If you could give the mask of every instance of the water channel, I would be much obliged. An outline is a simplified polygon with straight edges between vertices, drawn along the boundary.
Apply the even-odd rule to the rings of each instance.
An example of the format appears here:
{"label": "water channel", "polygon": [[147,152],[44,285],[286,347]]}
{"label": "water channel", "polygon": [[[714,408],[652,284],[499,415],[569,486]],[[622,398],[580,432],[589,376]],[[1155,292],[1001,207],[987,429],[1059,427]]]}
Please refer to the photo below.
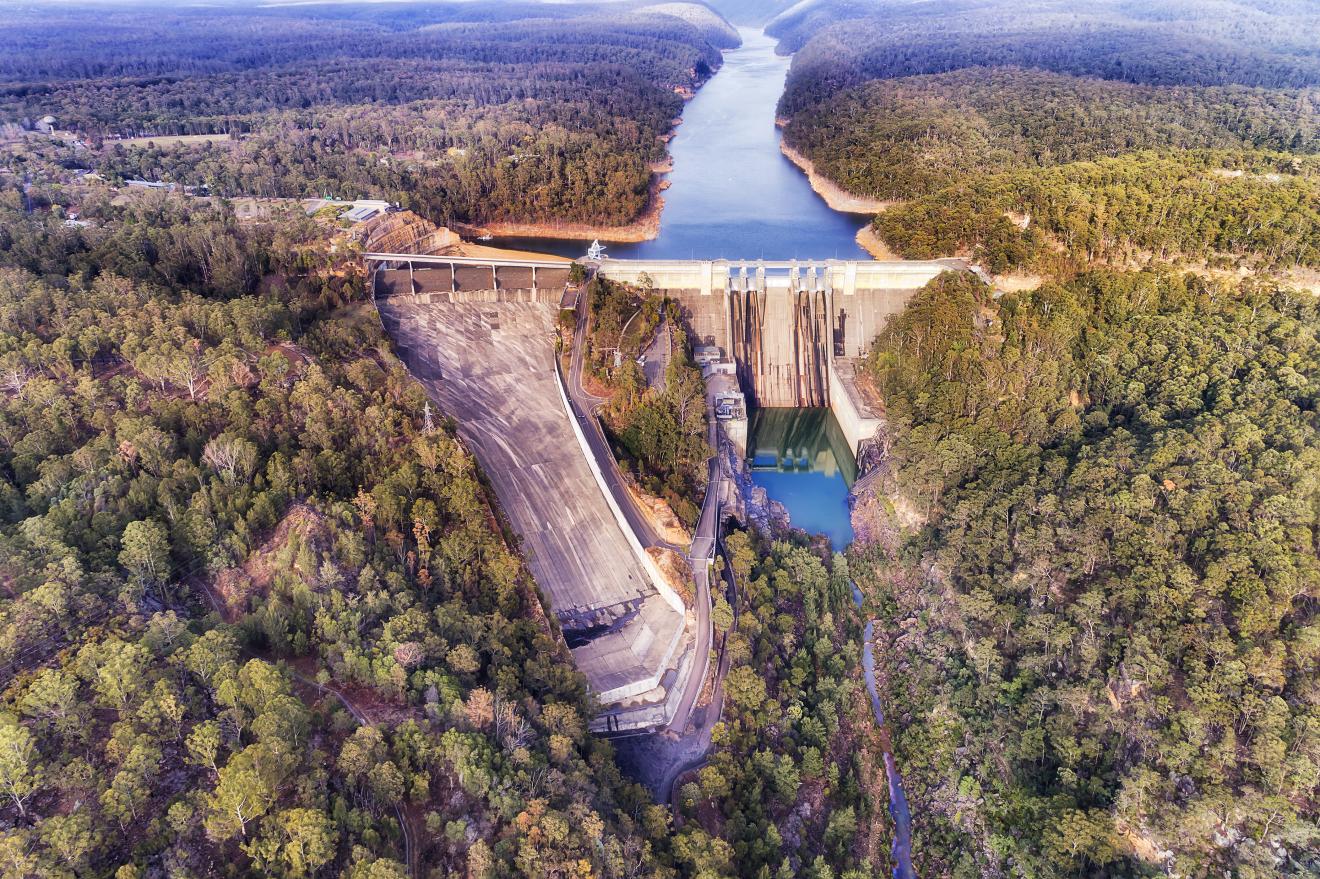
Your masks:
{"label": "water channel", "polygon": [[[774,54],[774,40],[751,28],[740,28],[744,46],[725,53],[723,67],[685,107],[682,122],[669,146],[673,161],[658,238],[644,243],[609,245],[607,254],[620,258],[687,259],[744,258],[869,259],[854,237],[867,218],[834,211],[812,190],[805,175],[780,152],[774,112],[789,68],[789,59]],[[748,455],[754,481],[788,509],[793,525],[828,536],[836,550],[844,550],[853,538],[846,498],[856,475],[856,462],[829,409],[764,409],[751,412]],[[892,854],[896,879],[914,878],[910,854],[910,818],[900,775],[890,752],[884,757],[895,830]],[[580,257],[589,242],[533,238],[501,239],[501,246]],[[873,622],[866,623],[863,668],[877,725],[885,723],[874,677]],[[863,596],[853,587],[854,598],[860,610]]]}
{"label": "water channel", "polygon": [[[811,188],[804,174],[781,154],[774,113],[786,79],[790,59],[774,54],[775,41],[752,28],[741,28],[742,48],[725,52],[723,66],[684,107],[682,121],[669,145],[674,169],[669,175],[658,238],[643,243],[608,245],[607,254],[619,258],[672,259],[761,258],[870,258],[854,239],[868,218],[833,211]],[[576,257],[583,254],[588,242],[522,238],[500,240],[503,245]]]}
{"label": "water channel", "polygon": [[769,497],[785,505],[794,526],[812,533],[826,534],[834,548],[841,551],[851,543],[853,538],[847,494],[856,478],[856,463],[847,441],[830,409],[771,408],[752,410],[749,426],[748,460],[753,481],[765,488]]}

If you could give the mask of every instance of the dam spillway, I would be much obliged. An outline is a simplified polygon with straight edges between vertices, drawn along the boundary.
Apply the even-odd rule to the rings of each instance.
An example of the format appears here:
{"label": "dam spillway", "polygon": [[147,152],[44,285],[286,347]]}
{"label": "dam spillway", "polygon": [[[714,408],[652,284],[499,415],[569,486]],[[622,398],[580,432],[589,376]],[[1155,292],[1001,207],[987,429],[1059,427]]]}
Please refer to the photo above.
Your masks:
{"label": "dam spillway", "polygon": [[[837,362],[865,357],[888,319],[901,311],[916,291],[942,272],[966,270],[963,260],[901,261],[835,260],[644,260],[606,259],[594,264],[597,274],[611,280],[653,289],[680,304],[697,343],[721,347],[736,363],[739,382],[750,403],[763,407],[831,407],[856,448],[857,438],[848,411],[836,411],[848,401],[837,385]],[[563,258],[498,259],[369,252],[365,257],[385,267],[377,282],[386,294],[442,295],[448,300],[481,290],[501,290],[507,295],[550,295],[563,290],[569,274]]]}

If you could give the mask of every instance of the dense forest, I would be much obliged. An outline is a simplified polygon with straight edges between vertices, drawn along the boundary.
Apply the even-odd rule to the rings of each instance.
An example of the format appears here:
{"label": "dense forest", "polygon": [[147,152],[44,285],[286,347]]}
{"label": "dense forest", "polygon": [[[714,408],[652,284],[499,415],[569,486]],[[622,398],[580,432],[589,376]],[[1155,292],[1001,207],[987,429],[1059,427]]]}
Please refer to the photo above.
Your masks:
{"label": "dense forest", "polygon": [[1320,26],[1320,14],[1308,0],[1163,0],[1142,4],[1113,0],[1079,4],[1066,0],[945,0],[915,4],[892,0],[824,0],[800,6],[773,20],[766,31],[781,40],[781,49],[795,52],[793,74],[784,98],[783,108],[792,113],[827,94],[868,80],[937,73],[971,67],[1018,66],[1128,82],[1162,85],[1243,85],[1273,88],[1297,88],[1320,84],[1320,59],[1316,56],[1313,35]]}
{"label": "dense forest", "polygon": [[441,872],[483,877],[585,870],[608,877],[663,872],[665,815],[616,773],[609,744],[584,732],[594,707],[492,503],[475,463],[393,354],[363,293],[363,278],[342,238],[297,213],[268,224],[239,224],[224,210],[151,195],[124,207],[85,201],[85,227],[70,227],[38,186],[28,196],[7,185],[0,192],[0,340],[5,390],[0,413],[0,621],[0,782],[5,798],[0,860],[8,876],[156,875],[403,876],[411,860]]}
{"label": "dense forest", "polygon": [[[888,835],[881,822],[886,801],[880,748],[858,674],[858,628],[849,593],[849,567],[843,555],[823,558],[811,547],[782,541],[769,543],[737,530],[728,536],[728,557],[739,600],[736,629],[729,634],[730,671],[726,681],[726,706],[710,759],[678,792],[682,824],[675,833],[674,855],[702,877],[806,877],[810,879],[861,879],[886,873]],[[729,628],[733,614],[720,621],[717,608],[717,631]]]}
{"label": "dense forest", "polygon": [[[435,222],[511,220],[627,224],[647,207],[653,165],[664,159],[664,137],[688,93],[720,66],[719,46],[736,45],[736,34],[704,7],[696,8],[723,26],[714,28],[680,4],[650,7],[632,3],[607,20],[583,6],[437,4],[424,6],[323,7],[301,14],[271,9],[204,9],[163,12],[48,10],[10,16],[0,28],[0,119],[31,124],[49,113],[70,143],[67,167],[91,167],[114,181],[132,177],[203,187],[225,196],[385,198],[416,210]],[[211,142],[175,144],[150,139],[182,135],[217,135]]]}
{"label": "dense forest", "polygon": [[1089,5],[1084,12],[1050,0],[1028,3],[812,4],[773,22],[769,30],[798,47],[780,109],[786,142],[807,156],[821,173],[853,193],[901,204],[875,221],[877,235],[902,257],[969,255],[996,272],[1102,260],[1124,265],[1150,260],[1280,269],[1315,265],[1316,167],[1310,157],[1320,150],[1320,74],[1313,45],[1298,37],[1320,26],[1314,8],[1300,3],[1215,3],[1222,15],[1209,14],[1200,4],[1157,3],[1146,9],[1112,1]]}
{"label": "dense forest", "polygon": [[1264,150],[1311,154],[1320,152],[1320,90],[1287,91],[1239,87],[1155,87],[1018,68],[975,68],[943,74],[872,81],[834,96],[826,110],[793,117],[785,128],[785,138],[812,157],[816,168],[851,191],[891,200],[914,198],[963,181],[978,181],[987,175],[1029,167],[1046,167],[1146,150]]}
{"label": "dense forest", "polygon": [[995,273],[1021,268],[1059,271],[1097,261],[1121,265],[1144,265],[1147,261],[1207,264],[1214,268],[1287,269],[1320,268],[1320,160],[1275,153],[1190,151],[1179,153],[1136,153],[1032,171],[1019,171],[965,181],[889,209],[875,218],[875,228],[892,248],[904,257],[927,258],[955,253],[971,255]]}
{"label": "dense forest", "polygon": [[877,339],[868,369],[884,401],[884,497],[866,513],[881,520],[849,554],[850,569],[876,615],[878,680],[913,814],[915,863],[921,876],[1304,876],[1320,872],[1316,805],[1320,784],[1316,537],[1320,318],[1313,295],[1279,281],[1320,267],[1320,117],[1315,5],[1296,2],[945,2],[910,4],[821,0],[786,11],[769,28],[795,56],[781,108],[787,141],[845,189],[892,202],[873,222],[880,238],[902,257],[969,256],[993,274],[1028,269],[1027,292],[948,274],[921,291]]}
{"label": "dense forest", "polygon": [[[587,286],[590,320],[585,353],[586,371],[610,400],[601,413],[618,455],[645,490],[665,501],[688,528],[696,526],[707,480],[706,463],[712,452],[706,438],[705,384],[694,362],[678,305],[650,288],[633,288],[595,276]],[[639,361],[642,353],[656,337],[667,341],[666,366],[650,385]]]}
{"label": "dense forest", "polygon": [[921,511],[928,526],[898,550],[859,549],[852,568],[874,599],[884,622],[881,655],[899,756],[913,806],[922,876],[1314,875],[1320,867],[1315,805],[1320,775],[1316,538],[1320,316],[1313,297],[1258,283],[1218,284],[1170,273],[1093,273],[996,300],[975,277],[948,275],[932,283],[879,338],[871,367],[886,398],[896,490]]}

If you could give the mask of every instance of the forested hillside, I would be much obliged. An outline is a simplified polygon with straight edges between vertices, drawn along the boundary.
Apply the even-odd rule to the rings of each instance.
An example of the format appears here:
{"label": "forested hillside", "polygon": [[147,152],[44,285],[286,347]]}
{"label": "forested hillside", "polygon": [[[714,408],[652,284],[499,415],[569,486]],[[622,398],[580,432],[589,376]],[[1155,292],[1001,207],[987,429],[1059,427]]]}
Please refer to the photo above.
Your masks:
{"label": "forested hillside", "polygon": [[888,406],[896,490],[928,517],[929,525],[900,552],[861,548],[852,567],[883,614],[881,657],[897,752],[918,822],[914,845],[922,875],[1108,876],[1169,875],[1304,876],[1319,870],[1316,796],[1320,788],[1316,523],[1320,429],[1315,403],[1320,380],[1319,317],[1314,298],[1261,284],[1219,285],[1176,274],[1092,274],[996,301],[976,278],[947,276],[934,282],[881,334],[872,366]]}
{"label": "forested hillside", "polygon": [[886,242],[904,257],[927,258],[956,253],[972,253],[993,273],[1021,268],[1066,272],[1095,261],[1134,266],[1154,262],[1203,264],[1223,269],[1286,270],[1320,267],[1320,160],[1275,153],[1196,151],[1180,153],[1137,153],[1033,171],[1019,171],[966,180],[919,199],[902,203],[876,217],[874,225]]}
{"label": "forested hillside", "polygon": [[943,74],[872,81],[834,96],[826,112],[795,115],[785,128],[785,138],[812,157],[816,169],[850,190],[894,201],[929,194],[943,187],[1022,167],[1045,167],[1145,150],[1265,150],[1312,154],[1320,151],[1320,90],[1275,90],[1240,87],[1155,87],[1012,67],[973,68]]}
{"label": "forested hillside", "polygon": [[[712,452],[706,439],[705,385],[700,371],[693,362],[678,304],[652,289],[628,287],[595,276],[586,288],[591,327],[585,348],[585,367],[591,379],[610,399],[601,412],[618,454],[645,490],[665,501],[689,529],[696,526],[707,482],[707,461]],[[649,386],[638,357],[657,334],[668,342],[667,363],[654,386]]]}
{"label": "forested hillside", "polygon": [[940,2],[919,4],[821,1],[793,8],[769,28],[795,56],[781,110],[786,141],[847,190],[893,203],[873,221],[878,236],[902,257],[970,256],[995,275],[1025,269],[1038,276],[993,288],[971,275],[938,278],[883,330],[868,368],[886,405],[884,491],[848,560],[877,614],[879,683],[914,817],[913,854],[923,877],[1308,876],[1320,871],[1317,802],[1320,784],[1316,534],[1320,317],[1313,294],[1288,288],[1320,267],[1319,82],[1316,6],[1299,2]]}
{"label": "forested hillside", "polygon": [[1320,63],[1312,36],[1320,22],[1320,14],[1308,0],[1165,0],[1144,4],[1107,0],[1079,5],[1068,0],[1043,0],[907,3],[900,0],[823,0],[799,5],[775,20],[767,30],[781,40],[781,48],[796,52],[794,78],[784,106],[795,112],[803,103],[865,80],[941,72],[975,66],[1020,66],[1137,83],[1218,85],[1235,84],[1280,88],[1320,84]]}
{"label": "forested hillside", "polygon": [[[44,10],[7,16],[0,32],[0,114],[12,138],[19,126],[52,114],[71,145],[70,166],[92,167],[114,180],[132,177],[204,186],[221,195],[375,197],[399,202],[436,222],[508,220],[627,224],[647,207],[652,166],[664,159],[664,137],[688,93],[720,66],[719,46],[736,45],[737,35],[704,6],[623,4],[607,20],[594,6],[470,4],[292,9],[225,8],[182,10]],[[165,135],[221,135],[211,143],[168,144]]]}
{"label": "forested hillside", "polygon": [[117,208],[91,194],[79,204],[84,226],[66,225],[56,190],[0,184],[0,578],[0,784],[5,796],[0,868],[8,877],[214,875],[401,877],[417,862],[444,875],[650,875],[667,845],[664,813],[617,775],[608,744],[585,733],[593,707],[509,535],[499,526],[475,463],[393,354],[363,293],[363,275],[343,234],[295,213],[266,224],[239,224],[225,210],[152,193]]}
{"label": "forested hillside", "polygon": [[[864,689],[858,679],[857,628],[849,594],[849,568],[840,554],[825,562],[815,549],[783,542],[768,543],[739,530],[727,538],[739,604],[736,629],[729,636],[730,667],[723,720],[714,732],[711,759],[679,792],[679,808],[684,820],[674,839],[675,858],[694,875],[704,877],[800,877],[826,879],[877,876],[886,860],[887,832],[883,831],[883,771],[877,734],[869,718]],[[728,630],[733,613],[716,605],[716,632]]]}
{"label": "forested hillside", "polygon": [[786,47],[799,47],[780,106],[786,142],[811,160],[816,170],[854,194],[904,204],[877,219],[875,230],[902,257],[969,255],[996,271],[1019,267],[1046,268],[1066,256],[1074,265],[1100,259],[1123,265],[1148,260],[1280,269],[1314,265],[1315,179],[1311,156],[1320,148],[1320,76],[1314,40],[1320,21],[1314,6],[1297,2],[1154,3],[1140,9],[1129,3],[1101,2],[1082,7],[1046,0],[1024,3],[826,3],[798,6],[770,26]]}

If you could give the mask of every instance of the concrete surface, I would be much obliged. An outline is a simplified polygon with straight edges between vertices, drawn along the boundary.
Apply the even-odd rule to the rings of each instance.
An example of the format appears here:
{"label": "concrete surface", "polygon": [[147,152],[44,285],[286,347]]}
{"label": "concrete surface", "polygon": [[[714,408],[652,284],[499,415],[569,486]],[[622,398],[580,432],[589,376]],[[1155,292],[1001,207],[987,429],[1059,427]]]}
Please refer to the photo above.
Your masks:
{"label": "concrete surface", "polygon": [[382,321],[407,365],[446,412],[459,422],[459,430],[487,474],[512,525],[522,538],[530,567],[570,640],[577,664],[602,702],[614,702],[654,693],[681,653],[685,636],[684,619],[658,593],[606,503],[575,438],[559,396],[554,375],[553,332],[558,311],[558,294],[553,301],[524,301],[448,302],[436,297],[397,296],[378,300]]}

